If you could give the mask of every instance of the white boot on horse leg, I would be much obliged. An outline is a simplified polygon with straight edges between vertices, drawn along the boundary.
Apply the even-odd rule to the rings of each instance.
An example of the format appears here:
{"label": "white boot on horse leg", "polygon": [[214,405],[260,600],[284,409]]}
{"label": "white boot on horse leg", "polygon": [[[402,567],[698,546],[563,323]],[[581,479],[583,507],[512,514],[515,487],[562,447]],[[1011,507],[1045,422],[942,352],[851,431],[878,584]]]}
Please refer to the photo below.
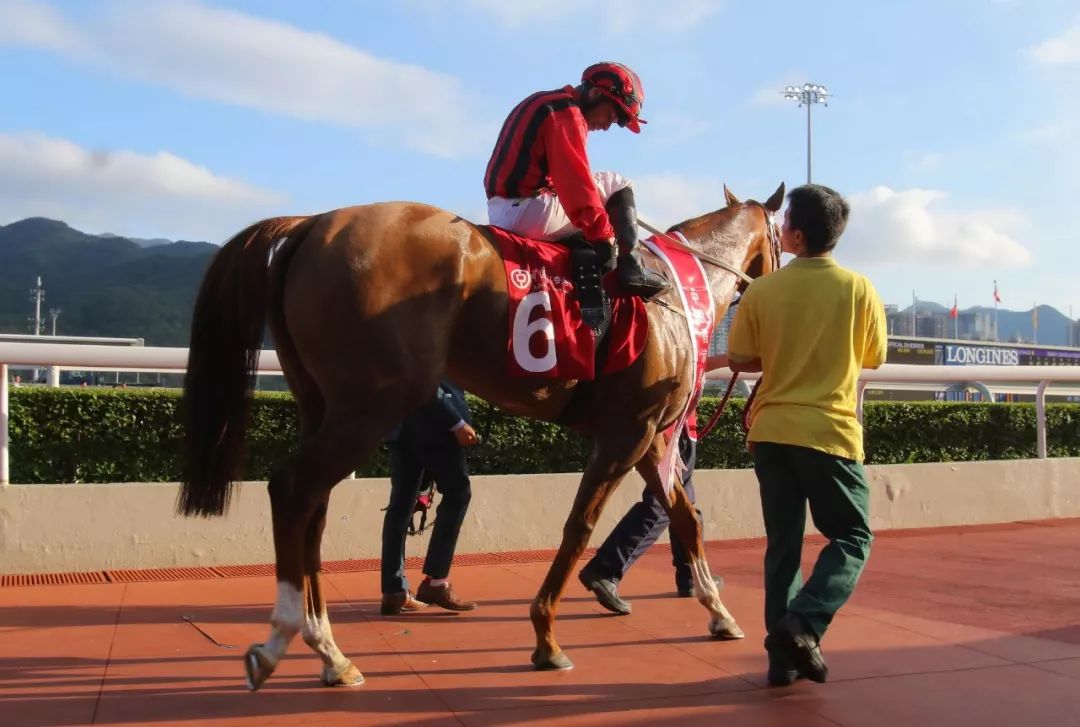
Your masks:
{"label": "white boot on horse leg", "polygon": [[723,640],[731,640],[742,639],[745,635],[734,618],[726,608],[719,597],[719,590],[704,556],[697,558],[691,556],[691,568],[694,585],[694,592],[699,602],[709,610],[711,615],[708,627],[710,632],[715,638]]}
{"label": "white boot on horse leg", "polygon": [[246,683],[249,690],[256,691],[273,672],[280,660],[285,654],[292,639],[301,629],[303,622],[303,597],[301,591],[294,585],[286,581],[278,581],[278,597],[270,619],[272,627],[270,638],[263,644],[252,645],[245,654]]}
{"label": "white boot on horse leg", "polygon": [[361,686],[365,681],[363,675],[340,650],[333,639],[329,619],[324,611],[317,615],[310,612],[305,614],[302,636],[305,642],[320,656],[324,665],[321,675],[322,683],[327,686]]}

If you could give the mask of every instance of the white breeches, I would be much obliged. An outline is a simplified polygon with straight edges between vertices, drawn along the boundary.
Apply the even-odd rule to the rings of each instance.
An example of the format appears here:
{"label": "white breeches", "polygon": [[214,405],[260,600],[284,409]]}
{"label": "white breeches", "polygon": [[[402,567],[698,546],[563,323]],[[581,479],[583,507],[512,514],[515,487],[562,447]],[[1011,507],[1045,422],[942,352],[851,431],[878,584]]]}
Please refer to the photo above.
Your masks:
{"label": "white breeches", "polygon": [[[527,238],[543,240],[554,240],[566,237],[576,231],[556,195],[549,192],[526,198],[511,198],[493,197],[488,202],[489,224],[500,227]],[[616,192],[632,185],[628,179],[614,172],[596,172],[593,176],[603,204]]]}

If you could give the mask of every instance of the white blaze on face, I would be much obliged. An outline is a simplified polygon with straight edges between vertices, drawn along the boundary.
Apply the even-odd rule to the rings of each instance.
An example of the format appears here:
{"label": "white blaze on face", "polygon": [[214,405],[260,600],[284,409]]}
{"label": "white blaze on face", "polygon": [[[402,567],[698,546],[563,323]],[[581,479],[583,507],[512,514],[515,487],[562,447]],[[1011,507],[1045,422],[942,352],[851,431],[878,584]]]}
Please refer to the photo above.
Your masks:
{"label": "white blaze on face", "polygon": [[272,631],[270,639],[265,644],[266,649],[276,663],[285,653],[292,639],[300,629],[304,621],[303,602],[303,595],[299,589],[285,581],[279,581],[277,601],[271,616]]}

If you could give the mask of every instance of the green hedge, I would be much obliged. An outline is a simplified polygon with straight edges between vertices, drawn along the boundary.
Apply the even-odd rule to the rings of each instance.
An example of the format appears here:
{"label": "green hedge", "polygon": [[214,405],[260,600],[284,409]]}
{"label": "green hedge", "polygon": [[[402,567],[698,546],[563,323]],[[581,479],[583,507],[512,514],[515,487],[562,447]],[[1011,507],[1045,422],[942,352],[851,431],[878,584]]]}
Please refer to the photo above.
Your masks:
{"label": "green hedge", "polygon": [[[11,481],[21,483],[176,481],[180,470],[181,432],[175,416],[180,395],[173,390],[53,389],[31,387],[11,390]],[[924,402],[867,402],[865,412],[867,451],[869,463],[898,463],[1026,458],[1035,455],[1035,413],[1033,404],[967,404]],[[589,444],[580,436],[540,422],[503,415],[485,403],[472,399],[475,426],[487,441],[470,453],[471,468],[477,474],[580,471]],[[289,453],[296,440],[297,426],[293,401],[290,395],[259,393],[249,438],[249,463],[244,477],[263,480]],[[713,433],[699,445],[699,468],[749,467],[739,422],[743,401],[733,401]],[[1080,405],[1049,404],[1049,456],[1080,456]],[[370,461],[357,468],[359,476],[384,476],[388,469],[384,447]],[[705,399],[698,412],[703,421],[713,413],[717,400]]]}

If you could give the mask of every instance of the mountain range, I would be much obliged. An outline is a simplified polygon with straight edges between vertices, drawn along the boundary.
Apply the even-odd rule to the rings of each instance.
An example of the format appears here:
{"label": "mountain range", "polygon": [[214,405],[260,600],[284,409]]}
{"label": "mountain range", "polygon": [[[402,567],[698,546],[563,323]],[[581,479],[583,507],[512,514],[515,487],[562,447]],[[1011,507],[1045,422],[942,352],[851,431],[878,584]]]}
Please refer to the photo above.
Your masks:
{"label": "mountain range", "polygon": [[[1029,342],[1036,341],[1043,345],[1070,346],[1070,318],[1055,308],[1045,305],[1037,305],[1034,310],[1038,312],[1033,317],[1033,309],[1022,311],[1015,311],[999,308],[997,312],[999,337],[1002,342]],[[917,315],[922,316],[929,313],[937,315],[948,315],[952,307],[920,300],[917,305]],[[994,308],[985,306],[977,306],[965,309],[959,309],[959,314],[974,313],[986,313],[994,316]],[[911,317],[911,305],[900,311],[898,315]],[[1077,336],[1074,332],[1073,337],[1075,346]],[[1038,325],[1037,332],[1035,328],[1036,320]],[[951,322],[947,329],[951,331]]]}
{"label": "mountain range", "polygon": [[[49,308],[61,308],[56,330],[59,335],[104,336],[143,338],[146,345],[187,346],[193,301],[204,272],[217,246],[208,242],[129,238],[109,233],[92,235],[74,229],[60,221],[35,216],[0,227],[0,333],[29,333],[28,317],[34,312],[29,293],[39,275],[46,291],[41,316],[47,324]],[[1068,345],[1070,320],[1050,306],[1038,306],[1038,342],[1045,345]],[[998,310],[1001,340],[1033,340],[1032,311],[1012,311]],[[917,312],[948,313],[949,307],[919,300]],[[960,312],[994,311],[977,306]]]}
{"label": "mountain range", "polygon": [[186,346],[193,302],[204,271],[217,246],[207,242],[130,239],[115,235],[92,235],[75,230],[62,222],[44,218],[29,218],[0,227],[0,332],[25,333],[32,331],[28,319],[34,312],[29,292],[40,275],[45,292],[41,318],[49,324],[48,309],[60,308],[56,331],[60,335],[105,336],[144,338],[146,345]]}

